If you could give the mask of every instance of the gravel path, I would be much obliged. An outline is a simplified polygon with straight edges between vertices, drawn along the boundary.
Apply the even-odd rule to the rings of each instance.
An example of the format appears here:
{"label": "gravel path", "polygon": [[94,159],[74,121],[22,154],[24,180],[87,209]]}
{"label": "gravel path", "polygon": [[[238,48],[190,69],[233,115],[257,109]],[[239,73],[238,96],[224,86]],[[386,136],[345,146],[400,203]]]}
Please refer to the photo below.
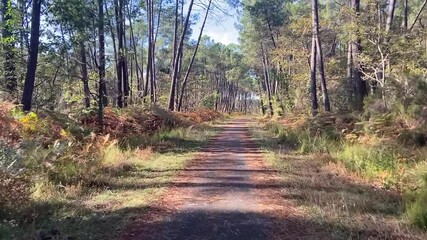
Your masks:
{"label": "gravel path", "polygon": [[191,165],[180,173],[171,184],[161,200],[154,204],[147,213],[135,221],[125,235],[123,239],[225,239],[247,240],[254,239],[323,239],[323,235],[312,235],[316,230],[306,228],[291,203],[286,202],[281,196],[281,190],[276,172],[264,166],[261,160],[261,154],[253,140],[249,137],[247,121],[239,119],[225,124],[222,131],[193,161]]}

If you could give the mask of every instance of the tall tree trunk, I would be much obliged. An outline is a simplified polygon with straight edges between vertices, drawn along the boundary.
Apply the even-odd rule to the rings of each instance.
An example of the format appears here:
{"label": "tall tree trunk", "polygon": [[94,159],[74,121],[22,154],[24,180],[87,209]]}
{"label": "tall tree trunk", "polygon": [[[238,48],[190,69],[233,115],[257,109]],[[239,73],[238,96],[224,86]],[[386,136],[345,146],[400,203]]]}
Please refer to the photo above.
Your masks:
{"label": "tall tree trunk", "polygon": [[150,65],[151,69],[150,82],[150,86],[151,102],[154,103],[156,102],[156,85],[155,58],[155,46],[154,27],[154,1],[150,0],[150,22],[151,26],[150,28],[151,32],[150,34],[152,47],[151,45],[151,63]]}
{"label": "tall tree trunk", "polygon": [[[118,72],[118,54],[116,40],[116,35],[113,27],[112,20],[110,19],[111,17],[108,11],[108,7],[106,2],[104,2],[104,8],[105,14],[108,20],[107,23],[108,28],[109,28],[112,40],[113,49],[115,66],[116,74],[118,79],[119,79]],[[116,9],[117,9],[115,6],[115,16],[117,15],[116,13]],[[113,1],[116,3],[116,0]],[[116,20],[117,22],[117,17]]]}
{"label": "tall tree trunk", "polygon": [[347,81],[345,85],[347,86],[351,86],[352,80],[352,70],[353,66],[352,57],[352,41],[350,40],[347,45],[347,61],[346,76]]}
{"label": "tall tree trunk", "polygon": [[[142,97],[143,83],[143,82],[140,77],[141,76],[142,78],[143,74],[143,71],[140,66],[138,62],[138,53],[136,45],[136,43],[134,35],[132,20],[131,13],[129,5],[127,5],[127,12],[130,30],[131,38],[132,45],[134,53],[135,65],[136,71],[135,69],[137,81],[137,89],[138,93],[137,96],[138,98]],[[131,0],[129,4],[132,5],[132,0]]]}
{"label": "tall tree trunk", "polygon": [[24,86],[23,94],[22,98],[23,110],[26,111],[30,111],[31,109],[32,98],[34,89],[38,57],[40,30],[41,7],[43,0],[33,0],[32,5],[31,33],[30,46],[29,51],[29,55],[27,63],[27,69]]}
{"label": "tall tree trunk", "polygon": [[157,83],[156,70],[155,57],[155,53],[157,38],[160,26],[162,7],[163,0],[160,0],[159,4],[159,8],[158,12],[157,21],[156,31],[154,35],[154,2],[152,2],[152,20],[151,18],[152,24],[152,31],[153,31],[152,35],[153,39],[152,44],[153,45],[151,50],[152,52],[152,57],[153,59],[151,67],[152,67],[152,91],[154,102],[157,102]]}
{"label": "tall tree trunk", "polygon": [[121,55],[122,63],[123,88],[124,97],[123,102],[124,100],[124,107],[127,107],[129,103],[130,89],[129,83],[128,62],[128,50],[126,42],[126,34],[125,21],[124,4],[125,6],[124,0],[120,0],[120,6],[119,10],[120,24],[122,38],[123,44],[123,50]]}
{"label": "tall tree trunk", "polygon": [[98,123],[101,131],[103,127],[103,108],[108,104],[107,101],[106,85],[105,78],[105,48],[104,23],[104,19],[103,0],[98,0],[98,6],[99,14],[98,19],[98,31],[99,53],[99,57],[98,70],[99,74],[98,93]]}
{"label": "tall tree trunk", "polygon": [[394,17],[395,8],[396,4],[396,0],[389,0],[388,7],[388,14],[386,22],[386,32],[389,32],[392,26],[393,21]]}
{"label": "tall tree trunk", "polygon": [[196,46],[191,59],[185,75],[183,81],[181,88],[181,92],[179,96],[179,97],[178,109],[176,110],[181,111],[183,97],[188,80],[191,70],[193,64],[198,50],[203,33],[204,29],[210,9],[212,1],[213,0],[209,0],[205,15],[201,28],[196,45]]}
{"label": "tall tree trunk", "polygon": [[[173,56],[171,65],[171,69],[172,69],[170,77],[171,77],[172,80],[174,70],[174,66],[176,59],[178,56],[177,50],[178,46],[178,34],[179,16],[179,0],[176,0],[175,3],[175,11],[174,28],[173,47]],[[179,85],[178,80],[175,85],[176,99],[178,99],[178,97]],[[178,105],[178,102],[175,104]]]}
{"label": "tall tree trunk", "polygon": [[314,36],[312,38],[312,43],[310,61],[310,90],[311,108],[312,114],[313,116],[317,115],[318,111],[317,87],[316,80],[316,40]]}
{"label": "tall tree trunk", "polygon": [[15,62],[15,46],[14,48],[15,43],[13,35],[13,14],[12,10],[11,0],[2,0],[2,7],[1,11],[3,24],[2,35],[2,40],[4,59],[4,86],[7,91],[11,93],[15,93],[17,89],[17,80]]}
{"label": "tall tree trunk", "polygon": [[[359,59],[361,42],[357,32],[354,32],[352,38],[353,38],[350,42],[351,59],[351,74],[352,78],[351,79],[352,85],[354,90],[355,102],[357,109],[361,110],[363,107],[363,101],[367,94],[367,90],[366,83],[362,78],[361,69],[361,65]],[[356,17],[359,15],[360,9],[360,0],[351,0],[351,7]],[[354,18],[353,21],[357,21]]]}
{"label": "tall tree trunk", "polygon": [[262,96],[262,88],[261,84],[262,85],[260,80],[256,81],[258,82],[258,85],[260,96],[261,94],[260,98],[260,102],[262,115],[265,115],[266,114],[265,110],[264,103]]}
{"label": "tall tree trunk", "polygon": [[[151,8],[151,0],[146,0],[147,16],[147,20],[148,28],[147,30],[148,42],[147,59],[146,76],[144,87],[144,90],[143,97],[147,97],[148,96],[148,92],[151,81],[152,61],[153,60],[152,51],[152,41],[153,39],[151,33],[152,35],[152,29],[151,18],[152,20],[151,13],[152,15]],[[154,101],[153,96],[151,96],[151,101]]]}
{"label": "tall tree trunk", "polygon": [[264,77],[264,81],[266,86],[266,90],[268,99],[269,108],[270,112],[270,116],[272,116],[274,115],[274,111],[272,103],[272,97],[270,84],[269,73],[269,65],[267,55],[263,46],[262,45],[263,62],[262,60],[263,65]]}
{"label": "tall tree trunk", "polygon": [[318,5],[317,0],[312,0],[312,51],[310,61],[310,81],[311,85],[310,90],[311,90],[312,110],[312,114],[316,116],[318,109],[318,105],[316,83],[316,69],[315,71],[316,63],[317,59],[317,66],[319,70],[320,84],[322,92],[323,101],[324,109],[327,112],[331,110],[329,97],[326,82],[324,70],[323,56],[320,37],[319,34],[319,28]]}
{"label": "tall tree trunk", "polygon": [[402,13],[402,29],[406,31],[408,28],[408,17],[409,11],[408,0],[403,0],[403,4],[402,8],[403,6]]}
{"label": "tall tree trunk", "polygon": [[119,108],[123,108],[123,40],[122,23],[122,19],[120,16],[121,7],[119,6],[120,2],[119,1],[121,0],[114,0],[115,13],[116,25],[116,29],[118,41],[118,51],[116,56],[117,60],[116,61],[117,83],[117,105]]}
{"label": "tall tree trunk", "polygon": [[326,80],[324,71],[323,52],[322,54],[321,42],[319,36],[317,36],[316,43],[316,47],[317,57],[319,72],[320,80],[320,84],[322,92],[322,98],[324,107],[324,111],[328,112],[331,111],[329,96],[327,88]]}
{"label": "tall tree trunk", "polygon": [[427,0],[425,0],[422,5],[415,18],[409,30],[410,32],[413,29],[420,16],[424,9],[427,4]]}
{"label": "tall tree trunk", "polygon": [[[170,90],[169,99],[169,103],[168,108],[171,112],[175,110],[175,103],[176,87],[179,70],[179,60],[176,56],[173,67],[173,71]],[[189,6],[188,12],[186,18],[183,28],[183,29],[177,49],[177,57],[183,50],[183,45],[186,33],[189,25],[189,21],[191,14],[194,2],[194,0],[191,0]]]}
{"label": "tall tree trunk", "polygon": [[80,63],[82,78],[83,87],[84,99],[84,104],[86,108],[89,108],[90,106],[90,100],[91,96],[88,82],[89,78],[88,76],[87,61],[86,54],[85,43],[82,41],[80,41]]}

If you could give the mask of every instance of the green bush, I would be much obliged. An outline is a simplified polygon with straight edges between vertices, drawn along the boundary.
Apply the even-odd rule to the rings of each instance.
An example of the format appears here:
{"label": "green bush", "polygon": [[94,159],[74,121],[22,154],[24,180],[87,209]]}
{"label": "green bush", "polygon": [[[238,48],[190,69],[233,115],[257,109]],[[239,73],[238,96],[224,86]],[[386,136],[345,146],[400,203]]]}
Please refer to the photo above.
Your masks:
{"label": "green bush", "polygon": [[312,134],[309,128],[303,129],[287,129],[281,125],[277,123],[268,123],[267,126],[267,130],[276,135],[280,144],[286,145],[296,150],[300,153],[311,153],[316,152],[329,153],[337,148],[340,144],[340,137],[331,129],[326,128],[321,131],[317,131],[317,134]]}
{"label": "green bush", "polygon": [[396,169],[397,157],[394,150],[388,148],[374,147],[369,147],[364,145],[356,144],[345,144],[340,151],[338,151],[334,154],[336,158],[344,162],[346,166],[352,170],[357,172],[367,177],[375,177],[380,172],[384,171],[388,171],[392,172]]}
{"label": "green bush", "polygon": [[300,139],[298,135],[293,131],[286,131],[285,129],[281,129],[279,134],[278,135],[279,144],[287,145],[293,149],[295,149],[299,148],[300,144]]}
{"label": "green bush", "polygon": [[408,218],[411,222],[413,224],[421,228],[426,229],[427,229],[427,176],[427,172],[422,175],[423,179],[422,180],[423,182],[419,188],[417,190],[407,194],[407,198],[411,199],[407,203],[406,215],[407,213]]}

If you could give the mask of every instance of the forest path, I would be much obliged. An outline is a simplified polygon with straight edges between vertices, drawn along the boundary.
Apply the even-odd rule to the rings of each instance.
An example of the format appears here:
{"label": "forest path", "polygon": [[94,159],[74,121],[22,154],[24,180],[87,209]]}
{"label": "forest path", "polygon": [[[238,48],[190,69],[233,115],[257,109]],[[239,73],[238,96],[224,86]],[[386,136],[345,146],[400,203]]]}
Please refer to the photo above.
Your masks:
{"label": "forest path", "polygon": [[147,213],[135,220],[123,236],[124,239],[248,239],[324,239],[333,237],[323,231],[320,226],[312,224],[306,224],[307,218],[301,216],[293,205],[282,197],[279,177],[275,170],[270,169],[263,164],[262,155],[254,141],[250,137],[248,130],[248,120],[242,119],[237,119],[221,126],[223,130],[208,144],[192,162],[192,164],[181,172],[170,185],[160,200],[152,204]]}

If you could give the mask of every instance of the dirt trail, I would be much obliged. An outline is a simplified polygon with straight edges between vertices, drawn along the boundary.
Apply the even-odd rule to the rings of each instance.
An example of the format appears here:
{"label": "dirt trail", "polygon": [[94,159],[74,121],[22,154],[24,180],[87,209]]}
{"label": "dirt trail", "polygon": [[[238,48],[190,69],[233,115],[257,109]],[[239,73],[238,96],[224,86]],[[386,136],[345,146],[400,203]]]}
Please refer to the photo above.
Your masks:
{"label": "dirt trail", "polygon": [[281,197],[281,187],[276,172],[264,166],[261,160],[261,153],[249,135],[246,120],[235,120],[223,126],[223,130],[199,155],[172,183],[161,200],[154,204],[147,213],[137,219],[126,232],[123,239],[246,239],[330,239],[334,237],[314,224],[307,224],[306,220],[298,214],[292,203],[288,202]]}

